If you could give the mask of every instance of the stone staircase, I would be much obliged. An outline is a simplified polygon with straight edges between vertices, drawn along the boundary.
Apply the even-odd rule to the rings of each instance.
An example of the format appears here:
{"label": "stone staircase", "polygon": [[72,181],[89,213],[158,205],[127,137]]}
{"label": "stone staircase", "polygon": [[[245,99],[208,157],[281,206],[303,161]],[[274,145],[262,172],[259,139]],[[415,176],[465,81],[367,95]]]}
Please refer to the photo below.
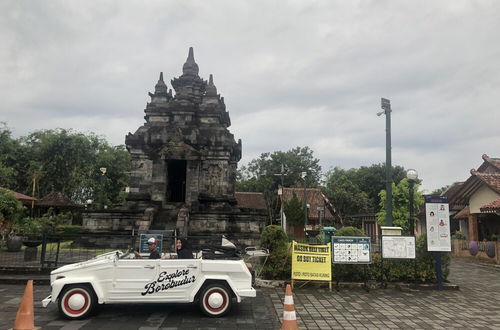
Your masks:
{"label": "stone staircase", "polygon": [[171,230],[176,229],[177,219],[179,211],[182,207],[184,203],[169,203],[155,215],[155,218],[152,224],[150,229],[157,230]]}

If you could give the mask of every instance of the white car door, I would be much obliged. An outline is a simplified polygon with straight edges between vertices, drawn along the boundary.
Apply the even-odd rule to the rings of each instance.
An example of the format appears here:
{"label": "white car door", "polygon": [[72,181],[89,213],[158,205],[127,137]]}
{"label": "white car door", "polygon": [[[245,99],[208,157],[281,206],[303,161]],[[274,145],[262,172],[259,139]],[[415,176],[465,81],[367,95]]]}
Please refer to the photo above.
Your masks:
{"label": "white car door", "polygon": [[150,283],[154,282],[158,277],[160,259],[118,259],[115,263],[112,287],[109,291],[107,300],[112,301],[131,301],[129,302],[150,300],[149,295],[146,295],[146,289]]}
{"label": "white car door", "polygon": [[187,302],[193,289],[200,280],[201,259],[162,259],[159,263],[159,272],[156,281],[150,283],[145,291],[147,297],[153,297],[162,301],[177,302]]}

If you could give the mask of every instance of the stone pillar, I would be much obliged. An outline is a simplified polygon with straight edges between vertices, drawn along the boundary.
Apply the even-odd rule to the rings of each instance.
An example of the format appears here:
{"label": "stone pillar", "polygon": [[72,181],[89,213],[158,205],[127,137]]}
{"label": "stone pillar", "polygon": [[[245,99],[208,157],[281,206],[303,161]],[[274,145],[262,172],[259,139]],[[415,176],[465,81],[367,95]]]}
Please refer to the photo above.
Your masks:
{"label": "stone pillar", "polygon": [[478,241],[478,228],[477,215],[475,214],[469,214],[468,219],[468,235],[469,233],[468,240],[471,241]]}
{"label": "stone pillar", "polygon": [[179,211],[177,218],[176,227],[177,231],[178,229],[179,236],[184,237],[188,236],[189,216],[189,210],[187,207],[183,206]]}

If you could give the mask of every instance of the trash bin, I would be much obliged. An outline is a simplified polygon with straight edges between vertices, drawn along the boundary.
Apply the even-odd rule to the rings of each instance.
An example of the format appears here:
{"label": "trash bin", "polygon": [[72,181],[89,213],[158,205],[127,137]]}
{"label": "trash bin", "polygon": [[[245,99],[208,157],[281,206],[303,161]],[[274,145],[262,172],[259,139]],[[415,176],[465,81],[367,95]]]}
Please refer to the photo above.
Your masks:
{"label": "trash bin", "polygon": [[321,230],[322,243],[325,244],[331,242],[331,238],[336,230],[336,228],[334,227],[323,227]]}

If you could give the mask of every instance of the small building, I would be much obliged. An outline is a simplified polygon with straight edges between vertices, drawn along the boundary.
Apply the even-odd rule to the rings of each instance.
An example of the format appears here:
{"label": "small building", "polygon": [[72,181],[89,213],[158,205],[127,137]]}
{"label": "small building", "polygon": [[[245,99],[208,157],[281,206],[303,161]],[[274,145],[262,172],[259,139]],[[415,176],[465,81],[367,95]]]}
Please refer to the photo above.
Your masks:
{"label": "small building", "polygon": [[[305,188],[307,211],[307,229],[317,229],[326,223],[332,223],[334,219],[335,208],[328,199],[321,191],[319,188]],[[283,208],[284,204],[288,202],[293,198],[294,193],[303,206],[304,200],[304,187],[292,187],[288,188],[284,187],[280,187],[278,191],[278,200],[280,211],[284,213]],[[286,224],[286,231],[289,232],[293,231],[293,234],[297,237],[304,237],[304,225],[296,226],[292,227]],[[283,216],[286,220],[286,215]]]}
{"label": "small building", "polygon": [[483,162],[477,170],[473,169],[470,172],[471,176],[463,183],[456,183],[449,188],[443,195],[447,196],[449,201],[452,221],[458,222],[460,231],[462,231],[469,240],[475,241],[490,240],[493,235],[500,235],[500,158],[492,158],[485,154],[482,156]]}
{"label": "small building", "polygon": [[36,207],[36,211],[39,216],[46,214],[51,208],[53,210],[54,214],[58,214],[68,212],[72,214],[72,224],[81,224],[80,216],[79,215],[80,211],[84,210],[85,206],[74,202],[62,193],[54,191],[45,196],[35,203]]}
{"label": "small building", "polygon": [[32,203],[36,203],[37,199],[33,197],[25,195],[21,193],[16,192],[6,188],[0,187],[0,189],[9,191],[13,193],[15,198],[21,202],[24,206],[28,207],[32,207]]}

